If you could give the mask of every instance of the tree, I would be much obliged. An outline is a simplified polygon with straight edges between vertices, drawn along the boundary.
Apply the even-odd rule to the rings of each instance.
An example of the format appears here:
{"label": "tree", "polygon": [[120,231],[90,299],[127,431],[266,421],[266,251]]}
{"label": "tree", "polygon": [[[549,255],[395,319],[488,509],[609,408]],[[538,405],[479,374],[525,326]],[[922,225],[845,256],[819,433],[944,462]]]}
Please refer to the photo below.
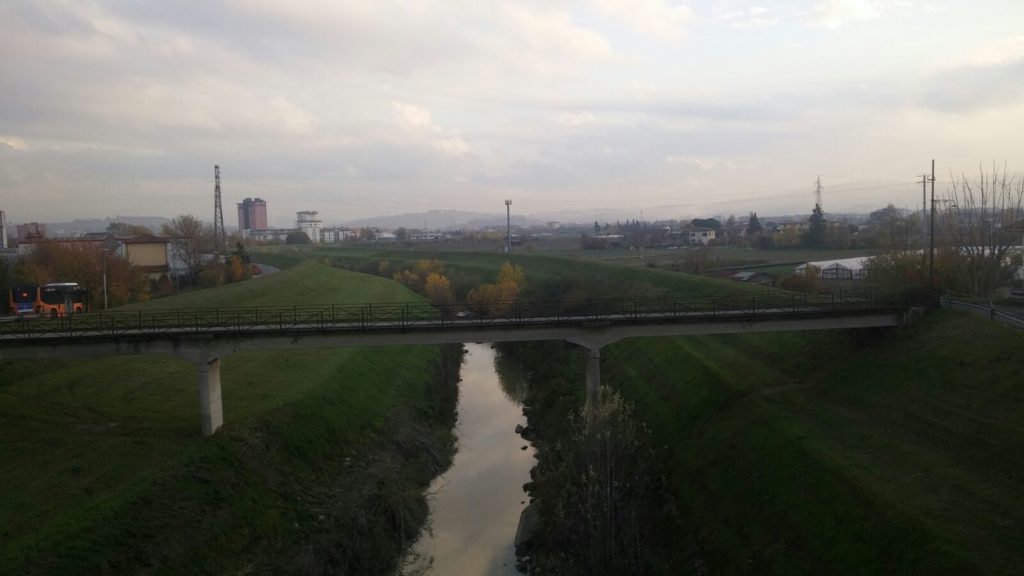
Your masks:
{"label": "tree", "polygon": [[751,211],[746,229],[746,235],[756,235],[762,233],[763,227],[758,217],[756,212],[752,212]]}
{"label": "tree", "polygon": [[695,227],[699,227],[708,228],[716,230],[720,230],[722,227],[721,223],[716,219],[712,218],[702,219],[699,218],[691,220],[691,225]]}
{"label": "tree", "polygon": [[504,314],[515,302],[518,297],[521,287],[525,280],[525,274],[520,266],[507,262],[502,265],[496,282],[492,284],[484,284],[470,291],[467,295],[467,304],[479,313],[498,316]]}
{"label": "tree", "polygon": [[920,218],[917,213],[909,213],[905,210],[898,209],[891,203],[884,208],[871,212],[868,219],[868,224],[872,230],[875,245],[879,247],[905,250],[909,249],[911,240],[920,235]]}
{"label": "tree", "polygon": [[238,241],[234,250],[232,251],[231,255],[238,258],[241,262],[241,263],[247,267],[251,264],[251,256],[242,242]]}
{"label": "tree", "polygon": [[820,248],[824,246],[827,227],[827,222],[824,216],[824,212],[819,204],[816,204],[809,219],[809,228],[804,235],[804,242],[808,247],[815,248]]}
{"label": "tree", "polygon": [[821,270],[813,265],[808,265],[802,273],[798,273],[785,277],[780,280],[780,287],[786,290],[802,292],[812,292],[820,290],[821,286]]}
{"label": "tree", "polygon": [[117,236],[128,236],[126,237],[145,235],[151,235],[154,233],[148,227],[140,225],[134,225],[118,222],[111,222],[108,226],[106,231],[110,234]]}
{"label": "tree", "polygon": [[187,268],[189,277],[193,281],[198,278],[203,266],[203,254],[214,250],[214,240],[212,230],[204,226],[203,222],[191,214],[177,216],[168,224],[163,225],[162,232],[165,236],[169,236],[172,247],[178,257],[183,261]]}
{"label": "tree", "polygon": [[311,242],[309,236],[304,232],[300,230],[293,230],[286,235],[286,244],[308,244]]}
{"label": "tree", "polygon": [[509,262],[504,262],[499,271],[498,284],[508,284],[516,286],[517,291],[518,290],[518,286],[522,284],[525,278],[525,275],[521,266],[512,264]]}
{"label": "tree", "polygon": [[250,278],[250,267],[244,263],[240,257],[236,255],[231,255],[228,259],[225,266],[226,281],[230,283],[239,282]]}
{"label": "tree", "polygon": [[424,293],[433,305],[448,305],[454,303],[454,293],[450,282],[446,276],[435,272],[431,272],[427,276],[424,283]]}
{"label": "tree", "polygon": [[661,457],[653,448],[648,430],[634,417],[632,407],[610,388],[603,387],[589,414],[574,413],[569,416],[566,437],[550,447],[551,455],[541,461],[537,487],[540,499],[549,507],[545,515],[547,544],[535,559],[538,573],[551,574],[625,575],[653,573],[645,555],[646,541],[654,536],[665,522],[664,474],[660,468]]}
{"label": "tree", "polygon": [[868,280],[877,284],[897,286],[911,286],[920,285],[923,275],[922,262],[920,254],[912,251],[889,251],[875,256],[867,260],[864,265],[865,274]]}
{"label": "tree", "polygon": [[393,274],[394,280],[405,285],[414,291],[424,293],[427,277],[431,274],[443,275],[444,265],[442,261],[435,259],[420,259],[411,265]]}
{"label": "tree", "polygon": [[977,296],[991,296],[1000,285],[1010,277],[1012,269],[1008,256],[1009,248],[1021,238],[1021,231],[1013,229],[1024,219],[1024,178],[1012,175],[1005,169],[994,168],[988,173],[980,169],[977,179],[972,181],[964,175],[953,177],[941,215],[942,232],[949,244],[945,258],[950,264],[947,280],[951,283],[950,288]]}

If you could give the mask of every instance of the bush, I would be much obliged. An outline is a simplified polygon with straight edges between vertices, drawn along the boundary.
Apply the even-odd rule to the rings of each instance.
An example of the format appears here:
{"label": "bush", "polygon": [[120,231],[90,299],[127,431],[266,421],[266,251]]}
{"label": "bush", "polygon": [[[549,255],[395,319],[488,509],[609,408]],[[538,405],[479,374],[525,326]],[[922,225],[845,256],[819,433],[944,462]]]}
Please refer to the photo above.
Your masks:
{"label": "bush", "polygon": [[780,287],[786,290],[801,292],[814,292],[819,291],[822,287],[820,275],[820,270],[816,267],[808,265],[805,269],[803,273],[796,274],[782,278],[779,283]]}

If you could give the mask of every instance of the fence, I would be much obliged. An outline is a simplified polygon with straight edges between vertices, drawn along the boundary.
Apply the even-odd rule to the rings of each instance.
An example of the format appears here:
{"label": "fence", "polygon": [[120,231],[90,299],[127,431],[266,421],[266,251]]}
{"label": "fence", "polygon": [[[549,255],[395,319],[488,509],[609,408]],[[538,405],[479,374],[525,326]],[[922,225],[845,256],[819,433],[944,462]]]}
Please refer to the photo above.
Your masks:
{"label": "fence", "polygon": [[210,309],[152,309],[133,311],[86,313],[62,318],[26,317],[0,323],[0,340],[12,341],[48,337],[242,333],[256,331],[313,330],[425,330],[472,326],[555,325],[570,323],[602,322],[615,323],[710,321],[720,319],[824,316],[902,310],[918,304],[911,293],[856,290],[815,294],[769,293],[762,295],[727,295],[690,299],[658,298],[635,300],[615,298],[543,302],[514,301],[491,303],[486,312],[461,306],[436,306],[420,303],[309,305]]}

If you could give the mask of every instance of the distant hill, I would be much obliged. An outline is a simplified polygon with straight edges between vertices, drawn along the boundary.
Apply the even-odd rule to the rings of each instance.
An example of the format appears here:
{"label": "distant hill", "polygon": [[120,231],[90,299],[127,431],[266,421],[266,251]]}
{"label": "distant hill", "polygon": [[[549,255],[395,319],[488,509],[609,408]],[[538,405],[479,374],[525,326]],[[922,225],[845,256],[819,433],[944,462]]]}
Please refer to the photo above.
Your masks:
{"label": "distant hill", "polygon": [[87,233],[105,231],[111,223],[118,222],[130,225],[144,226],[159,234],[161,226],[171,220],[160,217],[128,216],[116,216],[112,217],[89,219],[78,219],[68,222],[61,222],[45,223],[48,237],[75,237]]}
{"label": "distant hill", "polygon": [[[476,227],[470,223],[481,222],[494,222],[490,225],[505,225],[505,215],[480,213],[456,210],[442,210],[438,209],[425,212],[377,216],[348,222],[347,225],[355,228],[374,227],[393,229],[401,227],[413,229],[448,229]],[[512,216],[513,224],[520,225],[526,223],[522,216]]]}
{"label": "distant hill", "polygon": [[[487,213],[440,209],[423,212],[371,217],[347,222],[346,225],[356,228],[367,227],[375,227],[393,229],[401,227],[413,229],[482,229],[492,227],[504,227],[506,223],[506,216],[503,212]],[[623,210],[610,209],[579,211],[562,211],[534,214],[517,214],[513,205],[511,224],[518,227],[524,226],[543,225],[549,222],[559,222],[563,224],[590,224],[597,220],[603,223],[621,221],[638,218],[641,214]],[[657,214],[653,213],[647,215],[648,220],[675,217],[668,214]]]}

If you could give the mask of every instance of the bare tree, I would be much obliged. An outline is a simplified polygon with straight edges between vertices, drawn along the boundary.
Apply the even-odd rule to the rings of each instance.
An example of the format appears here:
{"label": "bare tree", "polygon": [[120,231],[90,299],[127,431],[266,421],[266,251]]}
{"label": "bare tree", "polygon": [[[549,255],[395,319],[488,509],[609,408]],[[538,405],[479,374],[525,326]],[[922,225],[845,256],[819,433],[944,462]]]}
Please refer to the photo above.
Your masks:
{"label": "bare tree", "polygon": [[181,215],[162,227],[162,234],[171,237],[171,243],[179,258],[184,262],[188,269],[190,279],[194,280],[198,277],[203,265],[203,254],[212,251],[214,246],[212,231],[207,228],[200,219],[190,215]]}
{"label": "bare tree", "polygon": [[949,266],[946,272],[954,288],[976,296],[990,296],[1012,274],[1009,250],[1020,238],[1020,233],[1013,229],[1024,217],[1024,178],[994,166],[987,174],[982,168],[974,181],[964,175],[954,176],[941,212],[942,232],[948,240],[949,248],[946,256]]}

